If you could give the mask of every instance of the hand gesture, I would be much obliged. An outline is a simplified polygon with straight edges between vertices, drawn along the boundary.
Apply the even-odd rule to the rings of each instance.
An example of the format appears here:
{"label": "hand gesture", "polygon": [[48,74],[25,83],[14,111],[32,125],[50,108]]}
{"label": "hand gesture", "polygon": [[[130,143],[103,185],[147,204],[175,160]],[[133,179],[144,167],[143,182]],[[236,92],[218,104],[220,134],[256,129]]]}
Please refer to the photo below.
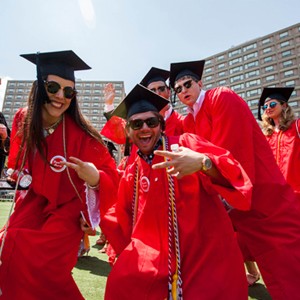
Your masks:
{"label": "hand gesture", "polygon": [[83,162],[83,161],[79,159],[74,157],[70,157],[69,160],[71,161],[67,162],[61,162],[58,164],[65,165],[70,168],[74,169],[78,176],[80,178],[85,181],[88,185],[93,187],[98,185],[100,180],[100,177],[99,172],[93,163],[87,162]]}
{"label": "hand gesture", "polygon": [[104,88],[104,100],[106,105],[112,105],[114,102],[115,95],[115,91],[114,87],[112,83],[107,83]]}
{"label": "hand gesture", "polygon": [[201,170],[202,165],[202,161],[205,155],[194,151],[188,148],[183,147],[179,147],[178,152],[174,152],[158,150],[154,151],[154,154],[167,158],[167,161],[161,163],[155,164],[151,167],[154,169],[168,168],[167,171],[170,174],[178,178],[179,179],[187,175],[189,175],[198,171]]}

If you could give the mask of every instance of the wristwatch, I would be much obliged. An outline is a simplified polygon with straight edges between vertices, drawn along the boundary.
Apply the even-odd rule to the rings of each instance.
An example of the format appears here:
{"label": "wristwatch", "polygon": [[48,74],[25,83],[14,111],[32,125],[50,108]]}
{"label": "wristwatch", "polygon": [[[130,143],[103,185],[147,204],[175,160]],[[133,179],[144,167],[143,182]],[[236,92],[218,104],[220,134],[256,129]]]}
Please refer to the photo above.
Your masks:
{"label": "wristwatch", "polygon": [[203,161],[202,159],[202,164],[201,171],[207,171],[211,169],[212,167],[212,163],[211,159],[207,156],[204,156]]}

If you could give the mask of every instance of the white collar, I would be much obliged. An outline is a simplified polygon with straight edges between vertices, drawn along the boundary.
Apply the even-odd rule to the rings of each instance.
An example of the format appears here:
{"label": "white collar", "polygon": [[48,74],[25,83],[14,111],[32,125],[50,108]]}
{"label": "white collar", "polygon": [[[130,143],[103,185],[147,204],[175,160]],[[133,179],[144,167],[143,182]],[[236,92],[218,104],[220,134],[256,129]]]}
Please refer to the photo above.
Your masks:
{"label": "white collar", "polygon": [[201,91],[197,99],[192,108],[189,107],[187,108],[188,112],[192,114],[194,118],[195,119],[202,106],[205,96],[206,91],[202,89],[201,90]]}

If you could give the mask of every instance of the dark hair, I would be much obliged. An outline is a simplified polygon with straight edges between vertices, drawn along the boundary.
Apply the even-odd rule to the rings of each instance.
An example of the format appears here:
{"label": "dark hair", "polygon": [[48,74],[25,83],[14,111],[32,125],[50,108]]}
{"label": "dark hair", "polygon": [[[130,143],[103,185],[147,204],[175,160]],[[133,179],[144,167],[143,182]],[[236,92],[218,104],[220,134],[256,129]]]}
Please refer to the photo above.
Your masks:
{"label": "dark hair", "polygon": [[[49,163],[46,158],[47,156],[47,145],[44,134],[43,130],[42,107],[47,100],[42,97],[38,97],[43,93],[39,93],[37,81],[34,81],[29,95],[28,102],[28,108],[26,116],[24,122],[19,130],[21,130],[22,138],[21,146],[17,158],[17,163],[19,159],[21,154],[21,149],[26,148],[25,155],[27,159],[28,154],[36,149],[41,155],[45,162]],[[82,114],[79,107],[78,102],[76,95],[75,95],[65,113],[71,116],[71,117],[75,122],[80,127],[88,134],[93,137],[97,140],[104,145],[103,141],[99,133]]]}

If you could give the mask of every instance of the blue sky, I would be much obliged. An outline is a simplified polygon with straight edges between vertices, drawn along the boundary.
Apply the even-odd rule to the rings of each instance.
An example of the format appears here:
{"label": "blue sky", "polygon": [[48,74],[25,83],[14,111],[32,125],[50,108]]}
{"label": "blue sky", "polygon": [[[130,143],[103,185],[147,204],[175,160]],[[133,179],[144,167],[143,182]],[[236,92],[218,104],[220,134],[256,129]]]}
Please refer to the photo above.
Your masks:
{"label": "blue sky", "polygon": [[77,78],[85,80],[121,80],[125,82],[125,89],[127,93],[139,82],[152,66],[168,69],[171,62],[176,62],[202,59],[240,44],[300,22],[300,0],[209,0],[205,1],[197,0],[153,0],[149,1],[137,0],[53,0],[49,1],[33,0],[0,0],[1,47],[0,66],[0,76],[7,76],[14,79],[35,79],[35,67],[19,56],[19,54],[28,53],[67,50],[71,49],[75,52],[93,68],[89,71],[83,71],[76,74]]}

